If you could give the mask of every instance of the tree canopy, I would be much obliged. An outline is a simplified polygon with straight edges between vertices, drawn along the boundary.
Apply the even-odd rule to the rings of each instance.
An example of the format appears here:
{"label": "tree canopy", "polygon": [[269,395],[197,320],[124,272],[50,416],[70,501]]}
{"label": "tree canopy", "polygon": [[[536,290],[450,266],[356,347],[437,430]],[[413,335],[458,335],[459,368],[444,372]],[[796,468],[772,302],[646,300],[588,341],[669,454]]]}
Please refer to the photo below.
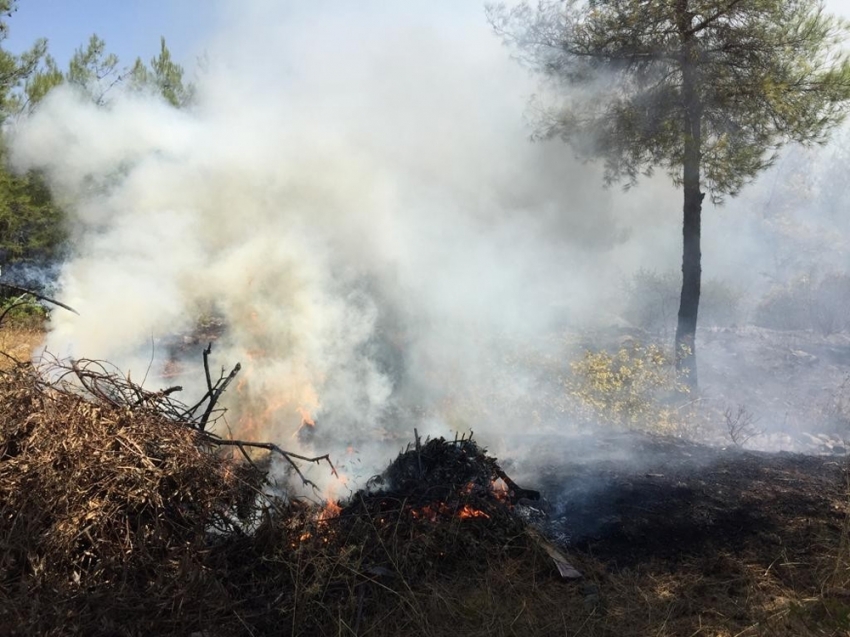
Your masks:
{"label": "tree canopy", "polygon": [[509,9],[502,5],[489,7],[490,20],[499,34],[515,47],[522,59],[560,90],[556,104],[539,104],[538,136],[564,138],[585,158],[598,158],[604,161],[606,182],[633,185],[641,175],[662,167],[683,190],[683,280],[676,340],[677,360],[696,385],[695,341],[701,277],[700,235],[703,186],[715,202],[734,194],[774,161],[777,152],[786,142],[814,143],[824,141],[829,130],[843,119],[850,92],[850,63],[842,46],[848,34],[847,24],[826,13],[821,0],[543,0],[533,5],[526,2]]}
{"label": "tree canopy", "polygon": [[[73,87],[98,106],[108,107],[111,92],[118,86],[130,91],[159,96],[173,106],[181,108],[191,106],[194,96],[194,86],[184,80],[184,69],[173,60],[164,38],[160,42],[160,52],[147,65],[139,58],[130,68],[122,67],[116,54],[108,52],[105,41],[93,34],[86,44],[78,48],[71,57],[66,70],[62,70],[48,51],[48,42],[40,38],[24,53],[15,56],[3,46],[9,31],[8,23],[0,18],[0,265],[34,262],[42,264],[58,256],[62,249],[65,233],[63,212],[52,198],[41,176],[34,170],[20,176],[7,169],[7,154],[4,138],[9,124],[16,118],[31,113],[54,87],[65,84]],[[14,0],[0,0],[0,16],[12,17],[15,9]]]}
{"label": "tree canopy", "polygon": [[573,144],[585,157],[602,157],[608,180],[632,183],[658,166],[664,168],[677,184],[681,184],[684,158],[685,72],[690,67],[701,112],[701,160],[704,184],[715,200],[734,194],[774,160],[776,151],[787,141],[822,142],[827,132],[845,116],[844,102],[850,93],[850,66],[841,46],[848,34],[845,23],[827,14],[819,0],[546,0],[534,6],[525,3],[510,10],[491,6],[490,17],[499,32],[517,47],[522,59],[559,85],[571,88],[556,105],[540,109],[539,136],[560,137]]}

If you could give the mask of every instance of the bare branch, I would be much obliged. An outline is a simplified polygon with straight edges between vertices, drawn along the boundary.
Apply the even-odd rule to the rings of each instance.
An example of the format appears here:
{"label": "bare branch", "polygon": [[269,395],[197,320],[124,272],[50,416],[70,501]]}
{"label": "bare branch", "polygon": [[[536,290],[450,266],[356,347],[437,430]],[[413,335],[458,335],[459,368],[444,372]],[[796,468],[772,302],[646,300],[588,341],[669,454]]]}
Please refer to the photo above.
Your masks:
{"label": "bare branch", "polygon": [[6,283],[0,283],[0,286],[25,294],[31,295],[38,299],[51,303],[79,315],[79,313],[73,308],[59,301],[47,296],[29,289]]}

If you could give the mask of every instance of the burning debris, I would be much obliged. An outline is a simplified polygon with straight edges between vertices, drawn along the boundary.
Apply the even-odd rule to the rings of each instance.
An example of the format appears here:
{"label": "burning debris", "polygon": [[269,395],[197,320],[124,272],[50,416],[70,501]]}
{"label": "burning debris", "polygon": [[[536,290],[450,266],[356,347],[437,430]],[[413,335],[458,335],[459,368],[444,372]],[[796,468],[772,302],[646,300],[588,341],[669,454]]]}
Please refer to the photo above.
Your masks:
{"label": "burning debris", "polygon": [[[316,489],[301,470],[301,463],[321,463],[336,471],[328,456],[305,457],[271,443],[224,439],[211,428],[221,413],[216,403],[240,369],[215,377],[209,372],[209,347],[203,352],[207,391],[201,400],[189,406],[175,399],[179,386],[155,392],[144,389],[102,361],[47,361],[40,365],[22,364],[0,375],[0,544],[0,626],[20,626],[20,634],[46,634],[60,626],[69,634],[129,633],[185,634],[210,628],[247,626],[264,635],[284,621],[293,623],[292,634],[324,632],[329,608],[358,631],[404,601],[404,591],[429,581],[486,572],[492,559],[532,560],[552,553],[542,538],[531,533],[515,509],[521,502],[540,498],[538,493],[518,487],[472,438],[418,440],[398,456],[383,473],[346,501],[317,504],[269,489],[263,453],[283,458],[292,477]],[[230,447],[242,455],[223,453]]]}
{"label": "burning debris", "polygon": [[[439,548],[430,558],[450,559],[471,548],[467,544],[508,542],[523,533],[524,523],[512,511],[516,493],[498,489],[498,483],[505,475],[494,458],[488,456],[471,437],[452,441],[441,438],[431,439],[421,446],[417,437],[416,444],[400,454],[381,475],[372,478],[364,489],[354,494],[340,512],[340,525],[350,531],[357,528],[363,520],[368,520],[379,531],[374,548],[378,551],[383,528],[417,541],[434,540]],[[381,561],[376,553],[376,562]]]}
{"label": "burning debris", "polygon": [[364,490],[354,495],[349,506],[355,508],[367,500],[374,500],[403,502],[404,508],[414,519],[453,516],[461,518],[501,518],[520,500],[540,500],[539,492],[521,488],[501,469],[496,459],[491,457],[470,437],[463,436],[452,441],[439,438],[429,440],[422,446],[416,433],[416,441],[397,457],[382,474],[372,478]]}

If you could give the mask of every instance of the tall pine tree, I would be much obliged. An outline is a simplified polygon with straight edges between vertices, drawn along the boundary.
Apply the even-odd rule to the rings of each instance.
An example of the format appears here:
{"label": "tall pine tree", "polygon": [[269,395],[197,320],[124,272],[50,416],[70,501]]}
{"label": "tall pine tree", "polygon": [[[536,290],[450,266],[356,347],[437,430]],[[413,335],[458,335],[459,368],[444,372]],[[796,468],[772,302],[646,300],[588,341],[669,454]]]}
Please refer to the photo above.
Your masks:
{"label": "tall pine tree", "polygon": [[586,158],[602,158],[608,183],[624,180],[629,184],[660,166],[683,191],[683,276],[675,344],[678,368],[687,371],[691,385],[697,385],[695,338],[701,285],[701,215],[705,190],[715,202],[735,193],[773,162],[777,150],[786,142],[817,143],[844,117],[846,100],[850,97],[850,65],[841,48],[848,32],[844,24],[825,12],[822,0],[543,0],[533,5],[527,2],[509,9],[502,5],[489,8],[491,23],[534,69],[565,89],[559,104],[541,109],[540,136],[562,138]]}

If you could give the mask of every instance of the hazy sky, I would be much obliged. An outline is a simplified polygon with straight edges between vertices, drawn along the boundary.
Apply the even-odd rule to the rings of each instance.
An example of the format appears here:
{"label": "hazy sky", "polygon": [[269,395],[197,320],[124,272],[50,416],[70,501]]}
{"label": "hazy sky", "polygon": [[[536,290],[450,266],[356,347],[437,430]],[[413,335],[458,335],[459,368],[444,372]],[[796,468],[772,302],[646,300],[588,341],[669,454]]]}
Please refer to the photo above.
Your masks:
{"label": "hazy sky", "polygon": [[[11,50],[21,50],[40,37],[48,37],[52,54],[63,64],[73,51],[87,40],[92,33],[96,33],[107,42],[110,51],[115,52],[123,63],[130,65],[137,55],[147,60],[157,53],[159,36],[165,36],[175,58],[190,67],[195,57],[203,52],[205,41],[219,30],[223,4],[248,10],[254,5],[263,5],[267,0],[243,0],[238,3],[226,0],[19,0],[18,10],[10,20],[11,33],[7,45]],[[850,17],[850,0],[826,0],[828,10]],[[456,6],[465,14],[484,3],[480,0],[457,0]]]}

